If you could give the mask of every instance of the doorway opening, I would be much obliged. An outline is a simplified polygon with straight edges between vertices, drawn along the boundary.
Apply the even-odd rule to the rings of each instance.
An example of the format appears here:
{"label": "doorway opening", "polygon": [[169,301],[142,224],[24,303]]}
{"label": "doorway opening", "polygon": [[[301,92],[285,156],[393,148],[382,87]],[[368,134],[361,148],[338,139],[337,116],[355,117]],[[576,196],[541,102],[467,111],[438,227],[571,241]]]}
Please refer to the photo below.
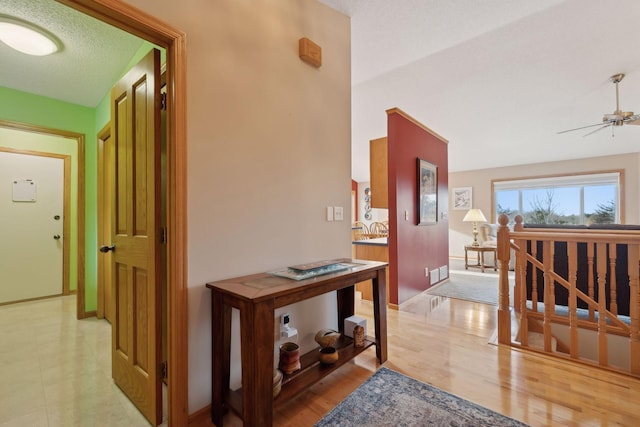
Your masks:
{"label": "doorway opening", "polygon": [[135,8],[116,0],[103,0],[99,3],[91,0],[60,0],[60,2],[79,11],[146,40],[166,50],[167,54],[166,66],[167,74],[167,150],[166,154],[167,170],[167,186],[166,190],[167,214],[167,357],[168,420],[170,425],[187,425],[188,413],[188,356],[187,288],[186,271],[187,258],[186,239],[187,233],[186,186],[186,34]]}

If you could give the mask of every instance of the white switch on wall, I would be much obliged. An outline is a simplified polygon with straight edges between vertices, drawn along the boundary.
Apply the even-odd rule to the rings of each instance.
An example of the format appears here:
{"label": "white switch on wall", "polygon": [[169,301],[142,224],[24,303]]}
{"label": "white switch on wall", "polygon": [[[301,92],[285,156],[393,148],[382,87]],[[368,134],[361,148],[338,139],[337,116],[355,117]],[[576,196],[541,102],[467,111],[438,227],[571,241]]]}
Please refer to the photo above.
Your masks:
{"label": "white switch on wall", "polygon": [[334,208],[329,206],[327,207],[326,208],[326,215],[327,221],[333,221],[334,219]]}
{"label": "white switch on wall", "polygon": [[334,210],[334,219],[337,221],[343,221],[343,207],[335,207]]}

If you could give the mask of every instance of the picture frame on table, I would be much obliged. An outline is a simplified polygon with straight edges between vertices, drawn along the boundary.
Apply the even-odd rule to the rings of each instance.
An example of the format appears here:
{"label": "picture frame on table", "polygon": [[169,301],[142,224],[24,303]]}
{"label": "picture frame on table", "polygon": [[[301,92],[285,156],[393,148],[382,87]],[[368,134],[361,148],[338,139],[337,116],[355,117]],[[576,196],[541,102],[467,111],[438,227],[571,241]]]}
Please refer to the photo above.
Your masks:
{"label": "picture frame on table", "polygon": [[472,208],[472,187],[461,187],[457,188],[453,188],[452,193],[452,204],[453,202],[452,210],[468,210]]}
{"label": "picture frame on table", "polygon": [[438,203],[437,190],[438,186],[437,173],[437,166],[417,157],[417,192],[418,220],[417,225],[437,224],[437,213]]}

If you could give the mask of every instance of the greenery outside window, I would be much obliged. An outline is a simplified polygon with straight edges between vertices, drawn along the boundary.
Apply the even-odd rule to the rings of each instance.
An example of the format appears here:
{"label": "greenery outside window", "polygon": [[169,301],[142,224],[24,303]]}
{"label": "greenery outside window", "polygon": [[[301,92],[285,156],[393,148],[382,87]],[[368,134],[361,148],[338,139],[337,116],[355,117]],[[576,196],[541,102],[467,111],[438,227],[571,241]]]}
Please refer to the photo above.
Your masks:
{"label": "greenery outside window", "polygon": [[495,218],[504,213],[508,215],[512,224],[516,215],[522,215],[526,224],[563,224],[568,225],[621,223],[621,203],[620,199],[622,175],[621,171],[612,172],[507,180],[496,180],[492,181]]}

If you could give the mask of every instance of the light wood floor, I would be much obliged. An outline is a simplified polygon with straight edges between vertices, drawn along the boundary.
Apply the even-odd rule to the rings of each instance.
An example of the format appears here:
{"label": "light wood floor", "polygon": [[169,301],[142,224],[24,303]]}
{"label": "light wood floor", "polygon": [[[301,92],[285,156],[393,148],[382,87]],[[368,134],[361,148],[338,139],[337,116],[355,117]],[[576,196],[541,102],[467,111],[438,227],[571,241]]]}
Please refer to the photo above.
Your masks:
{"label": "light wood floor", "polygon": [[[568,364],[543,356],[519,351],[489,343],[496,327],[497,307],[464,301],[422,294],[403,306],[400,311],[389,311],[389,358],[385,366],[533,426],[640,426],[640,381],[594,368]],[[274,426],[312,426],[376,370],[375,349],[370,349],[353,361],[335,372],[291,402],[277,409],[274,419]],[[368,326],[373,324],[370,304],[362,303],[357,311],[360,315],[369,317]],[[225,427],[242,425],[230,414],[225,421]]]}
{"label": "light wood floor", "polygon": [[[640,381],[582,365],[569,365],[552,359],[488,344],[496,326],[496,307],[458,300],[420,295],[401,307],[401,311],[388,311],[389,358],[385,366],[534,426],[640,426]],[[110,330],[108,323],[94,319],[75,321],[75,297],[73,296],[0,307],[0,414],[0,426],[62,426],[111,425],[142,426],[149,425],[113,384],[110,378],[110,359],[108,351],[103,354],[100,349],[109,348]],[[374,349],[369,349],[353,361],[339,369],[289,403],[279,407],[275,412],[274,426],[310,427],[377,370]],[[368,325],[373,325],[370,304],[360,303],[357,314],[369,318]],[[242,423],[230,414],[225,420],[225,426],[238,426]]]}

